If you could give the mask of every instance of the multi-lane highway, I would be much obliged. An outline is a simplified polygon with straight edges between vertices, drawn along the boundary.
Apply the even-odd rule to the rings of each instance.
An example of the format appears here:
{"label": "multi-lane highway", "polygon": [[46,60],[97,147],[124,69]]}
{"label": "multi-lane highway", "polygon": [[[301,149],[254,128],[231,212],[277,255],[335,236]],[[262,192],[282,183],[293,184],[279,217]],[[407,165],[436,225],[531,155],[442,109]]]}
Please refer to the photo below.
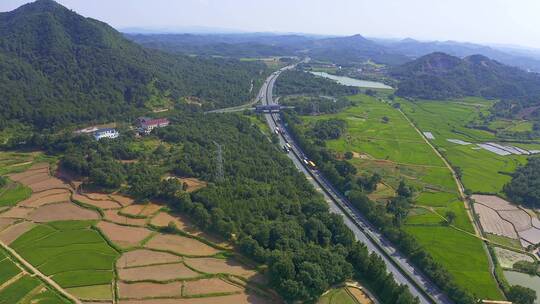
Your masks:
{"label": "multi-lane highway", "polygon": [[[377,253],[384,261],[388,270],[392,273],[398,283],[407,285],[412,294],[420,299],[421,304],[436,303],[453,303],[428,279],[418,270],[387,241],[359,212],[352,208],[348,200],[344,197],[316,170],[311,169],[305,163],[305,155],[281,123],[278,114],[265,114],[265,118],[271,130],[279,129],[279,140],[282,147],[288,142],[292,148],[287,154],[294,164],[324,197],[328,203],[332,212],[342,215],[345,223],[353,232],[357,239],[366,245],[369,251]],[[276,80],[283,71],[294,68],[295,64],[281,69],[270,75],[261,88],[258,96],[265,105],[275,104],[272,94],[274,84]]]}

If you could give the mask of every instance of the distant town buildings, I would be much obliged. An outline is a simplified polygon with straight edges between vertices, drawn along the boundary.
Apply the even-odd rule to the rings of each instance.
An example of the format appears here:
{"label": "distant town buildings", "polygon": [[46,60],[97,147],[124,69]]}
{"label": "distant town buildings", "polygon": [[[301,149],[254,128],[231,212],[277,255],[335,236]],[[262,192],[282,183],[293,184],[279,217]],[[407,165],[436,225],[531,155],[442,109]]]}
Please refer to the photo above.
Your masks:
{"label": "distant town buildings", "polygon": [[154,119],[146,117],[141,117],[137,119],[137,130],[138,130],[140,134],[150,134],[155,128],[159,128],[168,126],[171,122],[166,118],[160,118]]}
{"label": "distant town buildings", "polygon": [[100,129],[96,130],[93,134],[95,139],[99,141],[100,140],[103,138],[108,138],[113,139],[118,137],[119,136],[119,132],[115,129],[111,128],[103,128],[105,129]]}

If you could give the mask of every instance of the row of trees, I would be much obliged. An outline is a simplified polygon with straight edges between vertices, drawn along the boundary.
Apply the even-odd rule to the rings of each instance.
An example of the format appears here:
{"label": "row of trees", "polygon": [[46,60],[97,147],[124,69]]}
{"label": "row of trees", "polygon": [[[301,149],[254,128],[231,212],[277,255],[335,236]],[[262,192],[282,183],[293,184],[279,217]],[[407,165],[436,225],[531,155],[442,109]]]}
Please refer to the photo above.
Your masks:
{"label": "row of trees", "polygon": [[[87,177],[90,184],[108,188],[119,187],[143,200],[158,197],[168,202],[173,210],[186,213],[203,229],[211,230],[236,243],[241,252],[258,262],[268,265],[268,273],[272,287],[289,302],[299,301],[315,302],[321,294],[332,286],[353,278],[365,280],[376,294],[380,295],[382,303],[417,303],[405,287],[399,286],[387,272],[383,261],[375,255],[370,255],[366,247],[356,241],[340,216],[329,213],[327,204],[283,154],[248,120],[235,115],[208,115],[183,113],[171,118],[172,126],[155,130],[153,136],[164,144],[141,151],[134,138],[127,133],[115,140],[94,141],[91,137],[66,135],[45,137],[35,135],[27,144],[39,144],[51,153],[62,154],[62,165]],[[209,186],[191,194],[186,193],[176,179],[161,179],[165,173],[187,177],[195,177],[209,182]],[[216,143],[222,145],[223,175],[218,174]],[[134,159],[138,162],[119,163],[124,159]]]}

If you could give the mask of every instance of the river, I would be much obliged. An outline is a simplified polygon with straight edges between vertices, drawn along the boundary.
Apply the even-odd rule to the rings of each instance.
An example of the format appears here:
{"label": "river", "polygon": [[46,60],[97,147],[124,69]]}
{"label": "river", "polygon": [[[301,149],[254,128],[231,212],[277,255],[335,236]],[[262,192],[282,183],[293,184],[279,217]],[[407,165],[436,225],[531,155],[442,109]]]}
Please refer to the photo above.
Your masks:
{"label": "river", "polygon": [[[511,286],[512,285],[519,285],[530,288],[536,291],[538,297],[540,297],[540,276],[533,276],[526,274],[514,271],[504,271],[504,275]],[[540,304],[540,299],[539,298],[533,303]]]}
{"label": "river", "polygon": [[361,80],[343,76],[338,76],[326,73],[327,72],[311,72],[312,74],[330,79],[334,80],[339,83],[343,85],[359,87],[363,88],[384,89],[391,89],[393,88],[383,83],[371,81]]}

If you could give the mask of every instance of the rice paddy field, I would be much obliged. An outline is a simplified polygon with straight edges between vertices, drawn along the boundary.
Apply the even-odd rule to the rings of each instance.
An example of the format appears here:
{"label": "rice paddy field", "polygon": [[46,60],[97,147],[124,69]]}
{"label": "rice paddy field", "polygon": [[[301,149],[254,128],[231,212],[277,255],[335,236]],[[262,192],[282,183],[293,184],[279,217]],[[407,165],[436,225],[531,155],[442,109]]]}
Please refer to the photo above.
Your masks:
{"label": "rice paddy field", "polygon": [[[51,164],[41,162],[44,158],[28,155],[25,159],[21,153],[20,163],[11,162],[0,169],[10,174],[5,175],[15,187],[6,189],[24,189],[24,194],[0,196],[5,203],[0,210],[0,241],[17,255],[13,260],[0,249],[0,304],[27,303],[59,304],[72,302],[59,296],[61,288],[66,293],[87,303],[139,302],[151,299],[157,301],[175,301],[186,303],[275,303],[275,296],[267,287],[267,280],[249,260],[235,254],[230,244],[202,232],[187,218],[169,213],[165,205],[152,202],[140,204],[125,195],[77,191],[72,184],[51,175]],[[58,287],[48,285],[17,263],[23,263],[37,273],[55,282]],[[162,227],[169,227],[173,222],[176,230],[164,232]],[[10,170],[11,166],[23,169]]]}
{"label": "rice paddy field", "polygon": [[[453,166],[461,168],[464,187],[474,192],[489,193],[500,193],[504,185],[511,180],[509,173],[514,172],[518,165],[525,164],[528,156],[520,155],[513,155],[501,156],[483,149],[479,149],[475,144],[493,141],[497,141],[496,135],[488,131],[468,128],[467,124],[476,120],[482,115],[488,115],[488,111],[493,102],[479,98],[468,98],[463,100],[449,101],[417,101],[413,102],[400,100],[402,110],[417,126],[420,130],[433,133],[435,139],[431,141]],[[533,144],[518,144],[517,146],[530,149],[536,149],[540,146]],[[472,144],[462,145],[450,142],[447,139],[456,139]],[[506,127],[510,128],[522,128],[526,123],[520,122]],[[503,124],[498,121],[494,123]]]}
{"label": "rice paddy field", "polygon": [[[464,203],[460,200],[456,183],[449,169],[400,111],[389,104],[366,95],[358,95],[350,97],[357,104],[337,114],[314,116],[303,116],[302,120],[308,125],[318,120],[337,118],[347,122],[347,130],[341,138],[327,141],[326,146],[331,150],[342,155],[346,152],[353,152],[354,157],[350,161],[358,170],[359,174],[378,173],[382,176],[386,189],[382,188],[385,193],[393,193],[388,187],[395,190],[402,179],[416,188],[415,207],[409,215],[404,228],[414,236],[435,259],[446,267],[455,278],[456,282],[481,298],[498,299],[503,298],[489,270],[487,253],[482,246],[482,241],[473,235],[474,229],[466,211]],[[452,227],[445,223],[444,215],[449,210],[457,215]],[[437,140],[440,135],[436,126],[421,131],[432,132]],[[440,117],[437,117],[437,124],[446,121]]]}

